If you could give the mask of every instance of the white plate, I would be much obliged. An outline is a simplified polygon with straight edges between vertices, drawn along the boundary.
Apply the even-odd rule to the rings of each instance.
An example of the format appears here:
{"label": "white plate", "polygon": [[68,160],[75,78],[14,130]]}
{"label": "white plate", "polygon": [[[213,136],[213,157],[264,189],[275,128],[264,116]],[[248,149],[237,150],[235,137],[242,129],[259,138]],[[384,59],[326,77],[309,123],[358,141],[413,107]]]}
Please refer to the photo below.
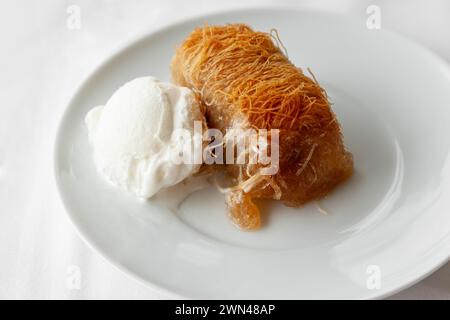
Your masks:
{"label": "white plate", "polygon": [[[374,298],[388,295],[415,282],[445,262],[450,254],[450,170],[449,166],[450,130],[450,72],[446,63],[418,45],[388,31],[367,29],[365,21],[353,21],[344,17],[321,12],[266,8],[262,9],[221,13],[188,21],[160,30],[128,46],[105,63],[79,89],[69,106],[61,123],[56,146],[56,175],[61,195],[71,218],[85,240],[118,267],[148,283],[189,298]],[[302,68],[310,67],[321,84],[327,89],[344,132],[346,144],[354,155],[356,172],[353,178],[320,203],[329,215],[319,213],[315,204],[296,209],[285,207],[277,203],[268,203],[265,227],[258,232],[243,232],[235,229],[226,216],[223,198],[212,187],[198,192],[187,199],[176,213],[161,208],[153,202],[142,202],[109,186],[94,169],[83,118],[91,107],[104,103],[118,86],[135,77],[149,74],[169,81],[169,64],[176,45],[196,26],[243,21],[258,30],[277,29],[292,61]]]}

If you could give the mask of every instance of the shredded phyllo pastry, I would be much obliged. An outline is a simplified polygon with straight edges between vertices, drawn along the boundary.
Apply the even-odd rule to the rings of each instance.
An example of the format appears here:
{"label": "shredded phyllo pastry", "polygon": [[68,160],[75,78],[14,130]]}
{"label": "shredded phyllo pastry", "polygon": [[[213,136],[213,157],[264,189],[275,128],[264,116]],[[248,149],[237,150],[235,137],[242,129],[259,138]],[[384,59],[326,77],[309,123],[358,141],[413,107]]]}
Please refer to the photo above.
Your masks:
{"label": "shredded phyllo pastry", "polygon": [[178,48],[172,63],[172,78],[176,84],[189,87],[200,95],[204,107],[209,128],[216,128],[224,132],[230,128],[279,129],[279,171],[273,175],[261,175],[262,164],[234,164],[224,166],[235,181],[234,186],[224,189],[231,218],[236,225],[244,229],[254,229],[259,227],[261,222],[259,209],[253,200],[259,198],[267,198],[280,200],[288,206],[299,206],[310,200],[321,198],[327,194],[338,184],[351,176],[353,169],[352,155],[345,150],[339,125],[331,109],[326,93],[313,76],[309,77],[299,68],[292,64],[280,48],[281,42],[272,34],[253,31],[249,26],[242,24],[232,24],[224,26],[206,26],[194,30]]}

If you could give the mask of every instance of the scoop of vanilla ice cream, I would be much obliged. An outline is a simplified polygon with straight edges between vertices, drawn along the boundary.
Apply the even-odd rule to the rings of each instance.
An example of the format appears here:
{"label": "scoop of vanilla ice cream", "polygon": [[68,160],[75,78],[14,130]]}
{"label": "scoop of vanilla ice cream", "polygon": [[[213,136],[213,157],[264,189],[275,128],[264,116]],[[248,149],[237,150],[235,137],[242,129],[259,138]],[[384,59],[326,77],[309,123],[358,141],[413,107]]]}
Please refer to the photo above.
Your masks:
{"label": "scoop of vanilla ice cream", "polygon": [[93,147],[94,159],[97,168],[111,183],[137,195],[138,197],[149,198],[162,189],[176,184],[198,171],[201,164],[189,163],[176,164],[170,159],[174,152],[178,152],[175,147],[177,143],[172,136],[174,129],[186,129],[193,134],[194,128],[194,121],[200,121],[204,124],[204,118],[193,92],[187,88],[160,81],[152,77],[140,77],[125,84],[114,93],[104,106],[98,106],[89,111],[85,119],[89,134],[89,139]]}

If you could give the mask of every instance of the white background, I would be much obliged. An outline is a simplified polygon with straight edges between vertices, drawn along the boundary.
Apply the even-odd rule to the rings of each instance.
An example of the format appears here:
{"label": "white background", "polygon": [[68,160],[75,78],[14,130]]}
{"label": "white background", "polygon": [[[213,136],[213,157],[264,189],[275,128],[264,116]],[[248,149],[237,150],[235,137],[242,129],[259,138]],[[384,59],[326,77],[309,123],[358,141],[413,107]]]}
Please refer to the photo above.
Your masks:
{"label": "white background", "polygon": [[[138,299],[171,298],[171,296],[144,285],[117,270],[84,244],[68,220],[58,196],[53,177],[53,147],[56,128],[67,103],[74,91],[96,66],[127,42],[156,28],[187,17],[228,8],[255,6],[262,3],[312,7],[332,11],[365,19],[367,5],[374,4],[380,6],[382,28],[392,29],[416,40],[434,51],[450,62],[450,0],[424,1],[410,0],[386,1],[245,1],[241,0],[213,1],[172,1],[168,0],[132,1],[105,0],[101,1],[77,0],[66,1],[56,0],[34,1],[0,0],[0,298],[78,299],[83,298],[133,298]],[[450,263],[414,286],[397,294],[391,298],[422,299],[430,298],[450,299]],[[77,4],[81,10],[81,30],[67,29],[67,7]],[[81,275],[80,289],[71,289],[69,274],[79,268]]]}

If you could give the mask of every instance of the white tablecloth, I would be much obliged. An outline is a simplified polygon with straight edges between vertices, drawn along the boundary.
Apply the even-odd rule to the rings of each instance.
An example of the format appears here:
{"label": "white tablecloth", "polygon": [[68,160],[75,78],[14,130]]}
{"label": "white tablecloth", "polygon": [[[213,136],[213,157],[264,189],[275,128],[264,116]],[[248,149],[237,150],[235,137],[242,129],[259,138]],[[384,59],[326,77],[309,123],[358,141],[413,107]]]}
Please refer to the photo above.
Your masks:
{"label": "white tablecloth", "polygon": [[[184,1],[157,0],[143,1],[104,0],[100,1],[79,0],[63,1],[59,0],[31,1],[3,0],[0,4],[0,159],[0,298],[147,298],[152,299],[172,297],[138,282],[117,270],[83,243],[68,220],[58,196],[53,177],[53,145],[58,122],[74,90],[95,67],[130,39],[145,34],[159,26],[191,16],[222,9],[253,6],[271,1]],[[450,2],[446,0],[430,1],[365,1],[276,1],[285,5],[313,7],[366,18],[368,5],[374,4],[380,6],[382,28],[390,28],[413,38],[450,61]],[[450,263],[413,287],[397,294],[393,298],[433,298],[450,299]],[[80,30],[67,20],[74,10],[80,9]]]}

